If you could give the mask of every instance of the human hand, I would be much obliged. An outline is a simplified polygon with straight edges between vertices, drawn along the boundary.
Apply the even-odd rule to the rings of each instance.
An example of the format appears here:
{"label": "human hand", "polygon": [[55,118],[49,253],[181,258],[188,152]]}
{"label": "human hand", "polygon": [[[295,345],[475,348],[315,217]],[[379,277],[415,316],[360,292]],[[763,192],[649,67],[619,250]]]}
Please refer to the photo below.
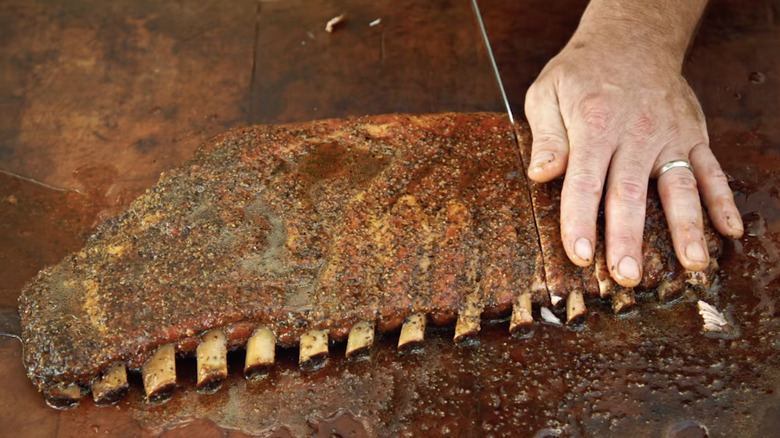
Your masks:
{"label": "human hand", "polygon": [[[566,174],[561,195],[561,238],[568,256],[576,265],[585,266],[593,261],[598,208],[605,188],[605,224],[607,265],[613,278],[623,286],[635,286],[640,282],[647,185],[651,178],[657,178],[658,189],[679,261],[687,269],[697,271],[707,267],[709,257],[704,237],[700,196],[716,229],[726,236],[740,237],[744,227],[725,175],[710,149],[704,116],[696,97],[680,73],[681,57],[657,47],[647,48],[612,40],[587,29],[578,31],[567,46],[547,64],[526,95],[525,110],[533,135],[532,155],[528,176],[536,182],[545,182]],[[661,167],[674,160],[690,161],[693,171],[685,167],[672,168],[661,175]]]}

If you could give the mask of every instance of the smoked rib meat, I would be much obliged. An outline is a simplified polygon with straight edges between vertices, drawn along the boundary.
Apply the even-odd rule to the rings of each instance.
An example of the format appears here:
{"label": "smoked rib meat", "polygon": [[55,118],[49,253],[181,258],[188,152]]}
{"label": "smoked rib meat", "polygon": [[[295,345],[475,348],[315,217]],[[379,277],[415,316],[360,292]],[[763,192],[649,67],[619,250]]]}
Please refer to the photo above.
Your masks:
{"label": "smoked rib meat", "polygon": [[[126,211],[100,225],[81,250],[42,271],[24,288],[19,305],[23,328],[24,358],[29,376],[42,392],[73,383],[86,387],[118,361],[138,370],[159,346],[173,343],[179,353],[192,353],[204,331],[224,327],[229,348],[241,347],[259,323],[270,329],[282,346],[294,346],[305,331],[323,330],[333,339],[344,339],[353,325],[366,320],[384,331],[397,329],[408,315],[425,314],[436,324],[453,323],[463,308],[476,306],[484,317],[506,316],[521,294],[529,294],[537,307],[551,304],[546,284],[556,285],[554,303],[567,297],[567,289],[578,288],[588,296],[608,296],[621,288],[594,285],[597,270],[574,268],[559,254],[562,249],[539,246],[558,233],[555,191],[527,181],[518,143],[528,149],[531,137],[525,126],[512,126],[504,115],[488,113],[420,115],[387,115],[246,128],[219,135],[203,146],[186,165],[163,174],[157,184],[132,203]],[[648,208],[644,281],[637,289],[663,289],[671,294],[683,290],[687,276],[676,262],[660,208]],[[710,231],[710,252],[714,260],[720,244]],[[653,192],[648,204],[659,205]],[[532,199],[549,205],[532,205]],[[571,270],[577,277],[563,276]]]}

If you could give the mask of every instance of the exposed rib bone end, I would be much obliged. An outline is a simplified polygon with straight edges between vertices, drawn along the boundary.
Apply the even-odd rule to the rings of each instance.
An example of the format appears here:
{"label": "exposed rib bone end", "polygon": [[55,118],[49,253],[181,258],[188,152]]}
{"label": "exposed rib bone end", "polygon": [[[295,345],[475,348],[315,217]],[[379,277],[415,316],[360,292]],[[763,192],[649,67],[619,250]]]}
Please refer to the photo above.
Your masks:
{"label": "exposed rib bone end", "polygon": [[149,360],[142,366],[142,375],[145,392],[149,402],[156,403],[166,401],[170,396],[175,388],[176,384],[175,350],[173,344],[167,344],[159,348]]}
{"label": "exposed rib bone end", "polygon": [[614,281],[612,279],[606,266],[605,254],[601,251],[597,256],[593,266],[598,284],[600,298],[604,299],[610,296],[612,290],[615,285]]}
{"label": "exposed rib bone end", "polygon": [[426,319],[424,314],[413,314],[406,318],[402,326],[399,338],[398,345],[399,349],[409,346],[413,346],[424,341],[424,334],[426,326]]}
{"label": "exposed rib bone end", "polygon": [[514,302],[513,310],[510,321],[510,332],[514,332],[532,325],[533,323],[531,294],[524,292],[517,297],[515,304]]}
{"label": "exposed rib bone end", "polygon": [[227,376],[227,356],[226,337],[223,330],[221,328],[211,330],[204,335],[201,342],[196,351],[197,369],[197,388],[200,390],[210,392],[218,390],[222,382]]}
{"label": "exposed rib bone end", "polygon": [[361,321],[353,326],[350,331],[348,337],[345,356],[349,358],[353,357],[363,352],[366,352],[371,345],[373,345],[375,333],[374,323],[366,321]]}
{"label": "exposed rib bone end", "polygon": [[313,330],[303,334],[300,340],[299,365],[303,368],[309,369],[316,368],[320,363],[328,354],[328,337],[326,332],[317,330]]}
{"label": "exposed rib bone end", "polygon": [[468,337],[476,335],[480,330],[480,323],[481,307],[479,304],[479,298],[474,294],[470,294],[466,299],[465,304],[459,314],[455,327],[454,342],[459,342]]}
{"label": "exposed rib bone end", "polygon": [[275,360],[275,348],[276,342],[274,334],[269,329],[264,326],[259,326],[253,333],[247,342],[246,351],[246,356],[244,370],[244,374],[249,378],[255,378],[263,375],[268,368],[274,364]]}
{"label": "exposed rib bone end", "polygon": [[567,320],[567,324],[574,324],[582,322],[587,312],[582,291],[574,290],[569,293],[567,299],[566,308]]}
{"label": "exposed rib bone end", "polygon": [[635,295],[632,289],[628,288],[619,288],[613,293],[611,302],[613,313],[617,315],[617,314],[624,313],[630,310],[636,303]]}
{"label": "exposed rib bone end", "polygon": [[670,302],[680,297],[683,293],[685,289],[685,284],[679,277],[673,279],[665,278],[661,281],[656,291],[659,299],[662,302]]}
{"label": "exposed rib bone end", "polygon": [[72,407],[78,405],[84,393],[83,389],[77,384],[70,384],[66,385],[59,385],[48,388],[45,390],[44,394],[47,404],[51,407],[58,409],[62,409]]}
{"label": "exposed rib bone end", "polygon": [[129,387],[125,363],[119,362],[115,364],[101,376],[94,380],[91,388],[95,404],[102,405],[114,403],[126,393]]}
{"label": "exposed rib bone end", "polygon": [[550,301],[552,305],[553,308],[558,308],[560,304],[563,300],[563,297],[559,295],[552,293],[550,295]]}

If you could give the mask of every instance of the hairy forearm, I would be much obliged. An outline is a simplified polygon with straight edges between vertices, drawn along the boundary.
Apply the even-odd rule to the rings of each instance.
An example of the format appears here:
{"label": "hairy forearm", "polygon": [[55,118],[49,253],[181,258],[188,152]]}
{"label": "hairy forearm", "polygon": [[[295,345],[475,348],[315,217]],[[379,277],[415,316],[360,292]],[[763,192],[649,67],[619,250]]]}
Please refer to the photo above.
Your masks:
{"label": "hairy forearm", "polygon": [[602,45],[614,51],[622,51],[655,58],[655,62],[663,62],[665,66],[679,71],[686,51],[708,0],[592,0],[582,17],[580,24],[569,45],[575,47],[581,47],[587,45]]}

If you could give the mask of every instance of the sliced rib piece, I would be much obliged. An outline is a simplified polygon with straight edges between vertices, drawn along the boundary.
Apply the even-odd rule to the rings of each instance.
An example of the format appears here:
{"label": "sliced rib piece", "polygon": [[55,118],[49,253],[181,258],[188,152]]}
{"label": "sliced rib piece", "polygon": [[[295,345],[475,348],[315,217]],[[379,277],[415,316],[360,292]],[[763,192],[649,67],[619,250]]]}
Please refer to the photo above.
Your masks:
{"label": "sliced rib piece", "polygon": [[[528,180],[528,186],[530,190],[537,233],[543,257],[546,285],[552,306],[557,308],[563,306],[569,293],[574,290],[584,294],[584,287],[582,277],[582,269],[570,262],[565,252],[561,239],[559,222],[560,218],[560,193],[563,183],[563,179],[557,179],[544,184],[538,183]],[[517,130],[519,138],[524,139],[521,143],[522,162],[527,166],[530,161],[531,145],[529,132],[525,127],[521,127]]]}
{"label": "sliced rib piece", "polygon": [[383,297],[379,314],[380,330],[391,330],[397,328],[400,322],[417,308],[429,306],[431,298],[427,292],[429,279],[428,272],[430,261],[430,229],[428,216],[423,210],[416,197],[408,193],[399,197],[396,203],[382,216],[377,224],[377,234],[379,261],[381,268],[378,283]]}

